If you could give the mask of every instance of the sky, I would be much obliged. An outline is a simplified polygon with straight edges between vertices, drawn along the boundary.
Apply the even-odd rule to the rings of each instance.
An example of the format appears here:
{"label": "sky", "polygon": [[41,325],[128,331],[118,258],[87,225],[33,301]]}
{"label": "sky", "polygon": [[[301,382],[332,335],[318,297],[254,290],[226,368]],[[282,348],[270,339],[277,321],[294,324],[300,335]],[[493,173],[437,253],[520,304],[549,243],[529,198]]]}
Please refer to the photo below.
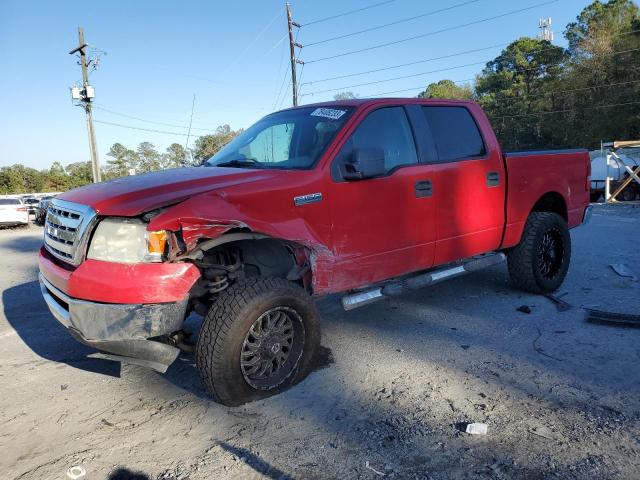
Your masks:
{"label": "sky", "polygon": [[[194,94],[193,128],[189,147],[199,135],[213,132],[218,125],[228,124],[234,129],[245,128],[272,111],[291,106],[289,50],[284,0],[206,1],[168,1],[156,0],[75,2],[55,0],[0,0],[0,166],[19,164],[45,170],[56,160],[64,164],[90,160],[84,111],[71,103],[69,87],[82,79],[79,65],[69,51],[78,45],[78,26],[84,26],[85,40],[95,51],[103,51],[99,67],[89,78],[96,92],[94,116],[100,162],[105,165],[110,146],[117,141],[132,149],[145,140],[153,143],[160,152],[173,142],[185,145]],[[539,17],[552,17],[556,45],[567,46],[562,31],[590,1],[586,0],[421,0],[290,0],[294,20],[302,25],[297,34],[299,59],[306,63],[298,68],[301,104],[330,100],[340,91],[351,91],[362,97],[391,93],[384,96],[416,96],[427,84],[446,78],[456,81],[472,78],[511,41],[523,36],[537,36]],[[359,73],[408,63],[414,64],[371,73]],[[393,22],[400,22],[383,28],[373,28]]]}

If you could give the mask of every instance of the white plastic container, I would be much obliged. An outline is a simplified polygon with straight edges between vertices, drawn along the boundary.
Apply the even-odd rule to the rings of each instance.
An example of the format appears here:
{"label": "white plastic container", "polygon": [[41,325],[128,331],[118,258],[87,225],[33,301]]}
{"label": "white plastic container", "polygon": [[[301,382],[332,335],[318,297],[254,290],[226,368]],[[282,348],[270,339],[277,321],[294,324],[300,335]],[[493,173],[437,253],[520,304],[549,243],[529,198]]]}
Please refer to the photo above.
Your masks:
{"label": "white plastic container", "polygon": [[471,423],[466,426],[466,433],[473,435],[487,435],[488,429],[488,425],[483,423]]}

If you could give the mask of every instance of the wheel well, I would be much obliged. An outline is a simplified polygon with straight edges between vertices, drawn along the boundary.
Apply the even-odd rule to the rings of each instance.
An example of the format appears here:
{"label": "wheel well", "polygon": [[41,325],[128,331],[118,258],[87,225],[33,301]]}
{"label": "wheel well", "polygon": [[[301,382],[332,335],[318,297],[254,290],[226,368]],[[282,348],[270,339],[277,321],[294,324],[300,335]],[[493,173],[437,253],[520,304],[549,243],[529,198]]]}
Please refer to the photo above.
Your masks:
{"label": "wheel well", "polygon": [[291,269],[296,265],[294,253],[290,246],[285,243],[275,239],[266,238],[255,240],[242,240],[223,245],[229,248],[236,249],[240,252],[246,275],[254,276],[286,278]]}
{"label": "wheel well", "polygon": [[[274,238],[262,236],[236,235],[231,234],[228,242],[219,242],[214,246],[206,249],[206,241],[203,245],[203,255],[200,263],[203,268],[203,274],[206,274],[208,265],[212,265],[217,272],[215,265],[226,262],[237,263],[241,266],[242,276],[249,277],[257,276],[282,278],[297,282],[304,286],[309,286],[305,274],[310,271],[307,250],[298,244]],[[223,235],[219,240],[225,240]]]}
{"label": "wheel well", "polygon": [[297,283],[311,293],[312,279],[308,250],[298,244],[256,234],[242,232],[229,234],[227,239],[223,237],[202,241],[198,250],[188,257],[200,270],[202,275],[190,292],[190,308],[204,316],[217,296],[233,284],[253,277],[280,278]]}
{"label": "wheel well", "polygon": [[532,212],[550,212],[558,214],[566,221],[568,221],[568,215],[566,203],[562,195],[556,192],[547,192],[535,203],[532,209]]}

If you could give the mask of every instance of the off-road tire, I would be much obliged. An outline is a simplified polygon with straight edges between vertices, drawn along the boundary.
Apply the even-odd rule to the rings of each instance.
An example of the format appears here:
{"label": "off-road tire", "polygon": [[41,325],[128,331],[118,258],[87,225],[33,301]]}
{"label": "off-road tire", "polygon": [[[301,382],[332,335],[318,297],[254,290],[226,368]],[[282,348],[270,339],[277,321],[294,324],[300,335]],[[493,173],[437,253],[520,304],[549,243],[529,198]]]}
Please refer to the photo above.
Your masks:
{"label": "off-road tire", "polygon": [[[563,282],[569,268],[571,253],[571,240],[568,228],[564,219],[559,214],[548,212],[532,212],[527,220],[520,243],[508,252],[508,268],[511,281],[517,288],[533,293],[548,293],[557,290]],[[543,261],[539,258],[544,236],[548,233],[552,234],[560,244],[562,251],[562,257],[552,275],[544,275],[542,266]]]}
{"label": "off-road tire", "polygon": [[[253,277],[233,285],[219,295],[204,319],[197,343],[195,355],[197,368],[205,387],[214,400],[228,406],[236,406],[273,395],[282,391],[302,380],[308,373],[319,346],[321,337],[319,315],[313,301],[308,293],[298,285],[283,279],[276,278]],[[259,317],[271,309],[279,307],[295,310],[301,319],[304,330],[302,352],[290,374],[276,387],[265,389],[254,388],[248,382],[243,373],[240,359],[244,342],[249,330]]]}

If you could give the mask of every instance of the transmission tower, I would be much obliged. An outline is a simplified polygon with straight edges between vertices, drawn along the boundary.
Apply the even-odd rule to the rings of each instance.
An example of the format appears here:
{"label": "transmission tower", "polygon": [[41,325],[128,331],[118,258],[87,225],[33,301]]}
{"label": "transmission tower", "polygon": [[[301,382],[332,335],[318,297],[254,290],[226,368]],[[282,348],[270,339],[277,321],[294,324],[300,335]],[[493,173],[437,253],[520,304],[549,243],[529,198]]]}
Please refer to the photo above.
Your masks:
{"label": "transmission tower", "polygon": [[552,23],[552,17],[547,17],[549,18],[539,20],[539,24],[538,28],[540,29],[540,32],[537,37],[541,40],[552,42],[554,39],[554,33],[551,29]]}

